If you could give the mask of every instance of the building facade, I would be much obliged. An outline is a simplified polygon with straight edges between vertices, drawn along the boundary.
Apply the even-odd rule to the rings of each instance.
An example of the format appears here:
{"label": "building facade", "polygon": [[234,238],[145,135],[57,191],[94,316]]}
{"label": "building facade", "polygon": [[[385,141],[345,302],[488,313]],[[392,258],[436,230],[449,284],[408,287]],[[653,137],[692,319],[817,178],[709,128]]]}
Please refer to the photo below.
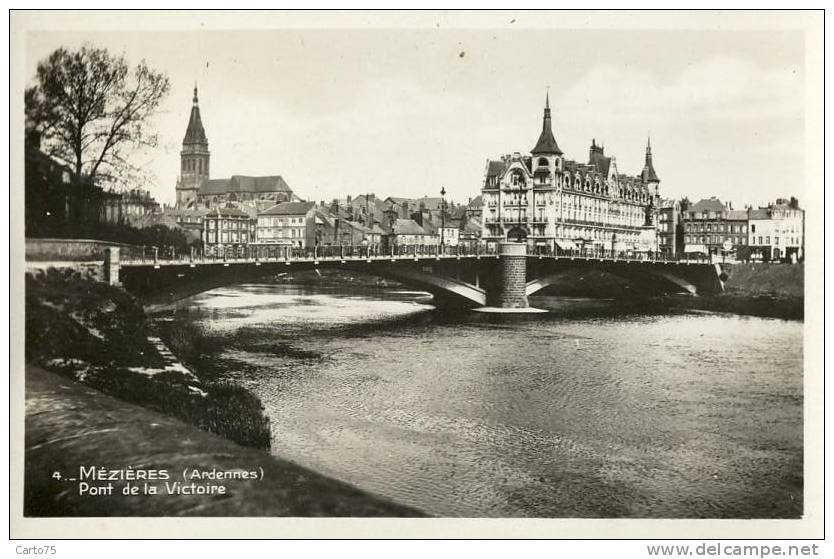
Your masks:
{"label": "building facade", "polygon": [[528,156],[516,153],[487,161],[482,192],[482,239],[488,244],[509,240],[527,243],[531,247],[539,247],[547,251],[605,250],[624,251],[657,251],[655,222],[660,180],[654,170],[650,144],[646,149],[644,168],[639,175],[631,176],[619,173],[615,158],[605,155],[604,148],[592,140],[588,164],[566,159],[553,134],[548,96],[545,106],[540,138]]}
{"label": "building facade", "polygon": [[789,200],[780,199],[764,208],[748,210],[750,255],[752,259],[767,261],[786,260],[795,262],[804,259],[804,210],[800,209],[797,200],[794,198]]}
{"label": "building facade", "polygon": [[257,223],[256,244],[260,247],[271,247],[286,246],[304,249],[316,246],[316,208],[313,202],[282,202],[258,214]]}
{"label": "building facade", "polygon": [[254,241],[256,233],[256,221],[247,213],[237,208],[215,208],[202,216],[203,249],[206,256],[219,257],[234,257],[238,258],[248,256],[248,247]]}
{"label": "building facade", "polygon": [[398,250],[402,250],[406,247],[435,245],[439,242],[436,234],[428,232],[413,219],[409,219],[395,218],[389,225],[384,240],[384,244],[386,248],[394,248]]}
{"label": "building facade", "polygon": [[738,254],[740,248],[748,245],[748,212],[733,210],[715,197],[701,200],[683,212],[684,238],[684,252],[691,254],[721,255],[725,256]]}
{"label": "building facade", "polygon": [[681,224],[680,207],[680,201],[668,199],[663,199],[659,202],[657,227],[658,247],[659,253],[668,256],[673,256],[681,251],[683,239],[680,238],[678,229]]}
{"label": "building facade", "polygon": [[111,223],[128,223],[134,226],[142,223],[144,216],[159,213],[161,208],[159,203],[153,198],[149,191],[140,189],[133,189],[119,194],[111,192],[102,208],[102,220]]}

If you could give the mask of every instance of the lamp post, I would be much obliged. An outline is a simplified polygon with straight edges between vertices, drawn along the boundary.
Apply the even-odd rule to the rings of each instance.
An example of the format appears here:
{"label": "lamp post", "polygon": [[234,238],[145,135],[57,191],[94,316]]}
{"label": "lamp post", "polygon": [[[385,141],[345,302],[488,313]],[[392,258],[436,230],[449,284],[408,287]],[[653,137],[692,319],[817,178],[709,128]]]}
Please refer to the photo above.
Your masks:
{"label": "lamp post", "polygon": [[440,192],[441,196],[441,250],[445,245],[445,195],[446,194],[445,187],[442,187]]}

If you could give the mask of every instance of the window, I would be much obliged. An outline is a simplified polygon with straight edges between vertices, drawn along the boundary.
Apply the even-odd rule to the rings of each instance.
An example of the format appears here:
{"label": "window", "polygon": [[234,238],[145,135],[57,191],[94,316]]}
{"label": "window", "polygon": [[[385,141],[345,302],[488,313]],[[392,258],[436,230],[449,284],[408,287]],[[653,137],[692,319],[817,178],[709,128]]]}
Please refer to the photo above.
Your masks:
{"label": "window", "polygon": [[778,237],[774,237],[774,243],[775,245],[779,245],[779,239]]}
{"label": "window", "polygon": [[766,244],[770,245],[770,236],[766,236]]}
{"label": "window", "polygon": [[755,224],[752,224],[750,225],[751,229],[751,233],[756,233],[756,228]]}

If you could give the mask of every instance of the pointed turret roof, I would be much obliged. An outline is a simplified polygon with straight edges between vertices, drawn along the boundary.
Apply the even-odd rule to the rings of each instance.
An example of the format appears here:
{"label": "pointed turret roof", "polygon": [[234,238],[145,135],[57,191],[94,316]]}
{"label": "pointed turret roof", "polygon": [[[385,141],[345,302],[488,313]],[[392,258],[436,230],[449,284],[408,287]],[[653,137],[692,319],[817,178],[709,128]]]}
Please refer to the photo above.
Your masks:
{"label": "pointed turret roof", "polygon": [[191,144],[203,144],[207,146],[208,142],[201,119],[198,101],[198,96],[197,87],[195,83],[192,108],[189,121],[183,143],[184,145]]}
{"label": "pointed turret roof", "polygon": [[541,134],[536,145],[531,151],[532,155],[547,154],[561,155],[563,153],[559,148],[552,131],[551,114],[549,104],[549,91],[546,96],[546,105],[544,110],[543,125]]}
{"label": "pointed turret roof", "polygon": [[645,159],[645,164],[642,173],[642,179],[644,183],[657,182],[661,182],[657,175],[653,167],[651,148],[650,141],[650,137],[647,142],[646,154]]}

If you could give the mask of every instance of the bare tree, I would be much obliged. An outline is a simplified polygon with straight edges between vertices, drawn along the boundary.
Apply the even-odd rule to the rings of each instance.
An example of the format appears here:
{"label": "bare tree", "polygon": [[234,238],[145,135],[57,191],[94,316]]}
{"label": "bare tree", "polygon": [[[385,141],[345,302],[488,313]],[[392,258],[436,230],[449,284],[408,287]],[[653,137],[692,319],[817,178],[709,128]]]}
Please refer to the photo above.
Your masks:
{"label": "bare tree", "polygon": [[141,171],[129,158],[132,151],[157,145],[157,136],[146,128],[148,121],[169,91],[170,86],[168,76],[149,68],[143,60],[131,70],[123,56],[114,57],[106,50],[86,45],[76,52],[60,48],[38,64],[35,83],[24,92],[28,134],[34,132],[41,140],[41,149],[74,170],[74,183],[80,184],[84,178],[92,183],[123,181]]}

